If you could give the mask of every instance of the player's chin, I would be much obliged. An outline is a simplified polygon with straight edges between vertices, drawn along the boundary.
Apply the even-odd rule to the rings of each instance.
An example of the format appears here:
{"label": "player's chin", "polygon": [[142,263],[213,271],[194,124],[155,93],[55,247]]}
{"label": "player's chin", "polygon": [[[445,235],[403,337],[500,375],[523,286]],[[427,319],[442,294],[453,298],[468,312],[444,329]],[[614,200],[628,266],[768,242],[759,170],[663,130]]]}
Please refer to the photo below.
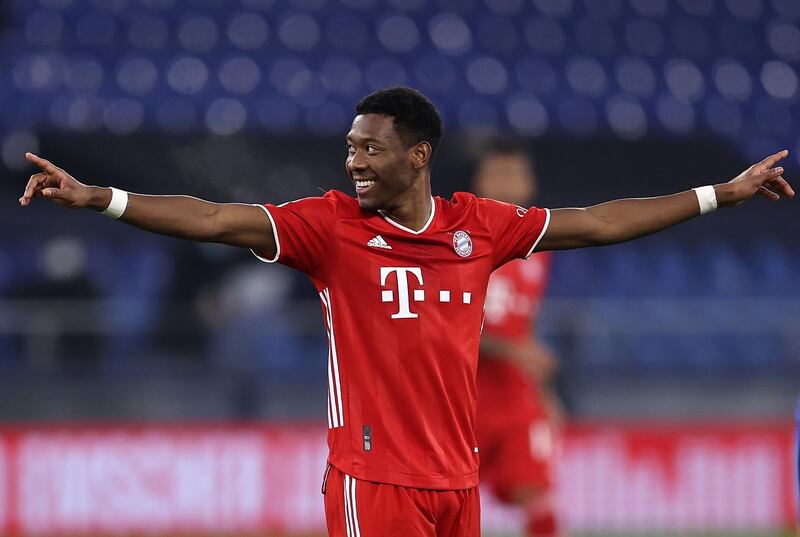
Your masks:
{"label": "player's chin", "polygon": [[357,198],[360,208],[367,211],[376,211],[382,209],[381,197],[377,191],[376,186],[372,186],[367,192],[357,193]]}
{"label": "player's chin", "polygon": [[367,194],[362,195],[357,195],[358,202],[361,209],[367,211],[376,211],[380,209],[379,204],[374,197]]}

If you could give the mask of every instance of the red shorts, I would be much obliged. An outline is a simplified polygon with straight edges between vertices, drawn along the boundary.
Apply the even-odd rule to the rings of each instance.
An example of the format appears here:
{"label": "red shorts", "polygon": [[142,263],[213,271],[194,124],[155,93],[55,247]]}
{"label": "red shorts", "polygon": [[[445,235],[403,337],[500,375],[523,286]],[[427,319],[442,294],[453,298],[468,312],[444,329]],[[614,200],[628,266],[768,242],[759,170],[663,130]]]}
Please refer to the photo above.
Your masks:
{"label": "red shorts", "polygon": [[328,536],[334,537],[478,537],[480,533],[480,507],[478,487],[461,490],[429,490],[358,480],[329,465],[323,483],[322,491],[325,496],[325,507]]}
{"label": "red shorts", "polygon": [[530,487],[546,490],[552,489],[556,440],[552,426],[545,418],[529,422],[528,426],[513,427],[506,431],[486,434],[479,438],[479,445],[481,458],[480,467],[480,476],[481,482],[490,486],[498,498],[504,501],[510,501],[515,490]]}

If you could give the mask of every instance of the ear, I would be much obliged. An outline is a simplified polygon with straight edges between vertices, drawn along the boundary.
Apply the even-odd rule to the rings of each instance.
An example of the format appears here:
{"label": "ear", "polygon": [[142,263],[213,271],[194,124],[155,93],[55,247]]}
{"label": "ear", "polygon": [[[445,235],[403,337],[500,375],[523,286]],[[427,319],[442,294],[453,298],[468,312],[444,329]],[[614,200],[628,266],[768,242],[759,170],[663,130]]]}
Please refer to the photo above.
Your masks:
{"label": "ear", "polygon": [[432,146],[427,142],[420,142],[411,148],[411,152],[412,162],[415,169],[420,169],[429,164],[432,154]]}

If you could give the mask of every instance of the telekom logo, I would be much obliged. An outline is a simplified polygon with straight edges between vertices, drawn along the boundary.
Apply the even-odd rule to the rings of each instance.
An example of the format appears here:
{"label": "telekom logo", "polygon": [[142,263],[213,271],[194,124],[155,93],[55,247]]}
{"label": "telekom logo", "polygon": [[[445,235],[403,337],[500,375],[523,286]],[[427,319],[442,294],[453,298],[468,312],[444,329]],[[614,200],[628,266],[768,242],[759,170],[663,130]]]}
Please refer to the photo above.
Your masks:
{"label": "telekom logo", "polygon": [[[380,282],[382,287],[387,287],[387,281],[392,273],[396,274],[398,311],[391,315],[391,319],[409,319],[418,318],[419,314],[411,311],[410,306],[412,301],[417,302],[426,301],[425,289],[414,289],[412,294],[410,290],[410,280],[412,275],[420,287],[424,284],[421,267],[380,267]],[[394,289],[382,289],[381,294],[381,302],[395,302]],[[440,290],[438,298],[441,303],[451,303],[451,292],[447,290]],[[461,296],[463,304],[471,304],[471,292],[463,292]]]}
{"label": "telekom logo", "polygon": [[[381,267],[380,272],[381,286],[386,286],[386,282],[389,274],[396,273],[397,283],[397,299],[399,306],[399,311],[391,316],[392,319],[418,318],[419,314],[411,312],[410,307],[411,297],[409,291],[409,274],[413,275],[416,279],[419,285],[423,285],[423,278],[421,268],[417,267]],[[381,297],[382,302],[390,302],[394,301],[394,294],[392,290],[382,290]],[[426,297],[423,289],[414,289],[413,298],[415,302],[423,301]]]}

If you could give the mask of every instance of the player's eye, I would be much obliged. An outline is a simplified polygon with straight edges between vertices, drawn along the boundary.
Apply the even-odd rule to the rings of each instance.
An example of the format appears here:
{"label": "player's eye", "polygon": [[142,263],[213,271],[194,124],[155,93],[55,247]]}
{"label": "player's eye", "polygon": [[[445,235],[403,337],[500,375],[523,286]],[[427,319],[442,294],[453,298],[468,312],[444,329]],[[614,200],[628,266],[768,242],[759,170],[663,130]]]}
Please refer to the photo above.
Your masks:
{"label": "player's eye", "polygon": [[350,144],[347,144],[347,149],[348,155],[354,155],[356,151],[354,146]]}
{"label": "player's eye", "polygon": [[368,153],[374,153],[378,152],[378,147],[374,145],[370,144],[369,144],[366,146]]}

